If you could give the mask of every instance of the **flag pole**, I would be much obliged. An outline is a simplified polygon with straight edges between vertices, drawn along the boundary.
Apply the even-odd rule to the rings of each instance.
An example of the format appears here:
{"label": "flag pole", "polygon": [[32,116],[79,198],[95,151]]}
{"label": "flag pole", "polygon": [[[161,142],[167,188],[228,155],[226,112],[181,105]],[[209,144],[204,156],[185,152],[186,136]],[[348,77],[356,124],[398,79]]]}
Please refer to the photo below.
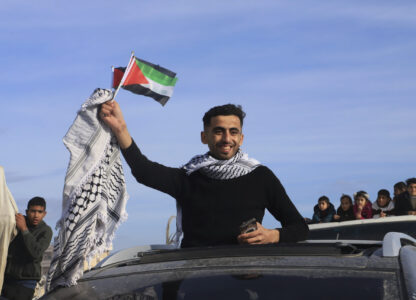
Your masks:
{"label": "flag pole", "polygon": [[132,51],[128,66],[127,67],[119,84],[117,88],[114,93],[112,101],[116,99],[115,98],[119,90],[123,84],[128,74],[130,69],[131,69],[132,62],[134,61],[134,51]]}
{"label": "flag pole", "polygon": [[113,88],[113,92],[115,89],[113,86],[114,82],[114,72],[115,68],[113,64],[111,67],[111,73],[112,71],[111,75],[112,74],[110,83],[112,88]]}

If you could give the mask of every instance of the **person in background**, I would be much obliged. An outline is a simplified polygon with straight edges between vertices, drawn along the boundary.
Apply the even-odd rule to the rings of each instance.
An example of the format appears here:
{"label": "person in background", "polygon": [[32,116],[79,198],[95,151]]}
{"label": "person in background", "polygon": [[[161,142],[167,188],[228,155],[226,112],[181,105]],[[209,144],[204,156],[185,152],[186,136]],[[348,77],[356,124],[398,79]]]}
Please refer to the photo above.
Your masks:
{"label": "person in background", "polygon": [[348,195],[344,194],[340,197],[340,205],[337,210],[337,212],[334,216],[334,221],[342,222],[345,221],[355,220],[355,214],[354,214],[352,198]]}
{"label": "person in background", "polygon": [[364,191],[359,191],[356,193],[354,193],[354,198],[355,202],[353,208],[356,219],[371,219],[372,217],[372,204],[369,197],[368,193]]}
{"label": "person in background", "polygon": [[385,189],[382,189],[378,191],[378,193],[377,200],[372,204],[372,208],[373,218],[376,218],[385,217],[393,214],[394,207],[394,203],[391,198],[390,195],[389,191]]}
{"label": "person in background", "polygon": [[333,205],[327,196],[322,196],[318,199],[318,203],[314,208],[314,213],[312,219],[312,224],[317,223],[324,223],[331,222],[335,213],[335,209]]}
{"label": "person in background", "polygon": [[407,187],[405,182],[401,181],[399,182],[397,182],[394,186],[394,193],[393,202],[396,203],[396,200],[399,195],[407,191]]}
{"label": "person in background", "polygon": [[44,252],[50,244],[52,236],[52,230],[43,220],[46,214],[46,203],[43,197],[34,197],[28,203],[25,217],[21,214],[16,214],[16,225],[19,231],[18,235],[15,238],[10,244],[8,252],[7,263],[5,273],[5,279],[1,295],[10,300],[27,300],[32,299],[37,282],[41,279],[41,263]]}
{"label": "person in background", "polygon": [[416,215],[416,178],[410,178],[406,180],[407,190],[399,195],[397,198],[395,205],[395,209],[396,215]]}

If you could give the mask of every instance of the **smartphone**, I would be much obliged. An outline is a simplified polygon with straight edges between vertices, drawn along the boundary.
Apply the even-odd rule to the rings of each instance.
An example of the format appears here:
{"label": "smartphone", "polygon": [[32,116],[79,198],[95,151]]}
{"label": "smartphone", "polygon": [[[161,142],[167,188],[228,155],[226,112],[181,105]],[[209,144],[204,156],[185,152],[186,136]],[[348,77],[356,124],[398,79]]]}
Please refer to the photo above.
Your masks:
{"label": "smartphone", "polygon": [[240,225],[240,234],[247,233],[257,230],[257,220],[254,218],[253,218],[249,220],[244,222]]}

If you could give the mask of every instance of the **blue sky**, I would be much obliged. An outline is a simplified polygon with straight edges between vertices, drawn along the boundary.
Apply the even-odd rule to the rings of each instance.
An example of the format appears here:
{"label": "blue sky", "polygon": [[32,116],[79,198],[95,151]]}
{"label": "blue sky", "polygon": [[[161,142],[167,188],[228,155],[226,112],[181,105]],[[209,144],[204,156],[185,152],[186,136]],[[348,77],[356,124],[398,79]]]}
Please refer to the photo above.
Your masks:
{"label": "blue sky", "polygon": [[[174,94],[165,107],[148,98],[121,91],[117,96],[132,135],[145,154],[151,159],[170,166],[180,166],[194,155],[207,152],[199,139],[203,113],[212,106],[231,102],[241,104],[246,112],[244,151],[272,169],[282,182],[292,200],[304,216],[310,217],[319,196],[326,194],[337,207],[341,193],[350,194],[364,188],[375,201],[377,191],[382,188],[392,189],[394,183],[416,176],[415,142],[416,48],[416,1],[360,0],[288,1],[137,1],[34,1],[5,0],[0,7],[0,86],[2,93],[0,97],[0,163],[5,169],[7,182],[20,210],[24,210],[28,200],[36,194],[45,197],[48,203],[47,221],[53,228],[61,213],[61,197],[69,155],[62,141],[82,103],[97,87],[110,88],[111,66],[126,66],[132,50],[141,58],[176,71],[179,79]],[[127,187],[130,197],[127,207],[129,218],[117,231],[113,248],[118,249],[139,244],[164,243],[167,220],[175,211],[174,199],[136,183],[125,164]],[[265,227],[277,227],[276,221],[267,215],[264,221]]]}

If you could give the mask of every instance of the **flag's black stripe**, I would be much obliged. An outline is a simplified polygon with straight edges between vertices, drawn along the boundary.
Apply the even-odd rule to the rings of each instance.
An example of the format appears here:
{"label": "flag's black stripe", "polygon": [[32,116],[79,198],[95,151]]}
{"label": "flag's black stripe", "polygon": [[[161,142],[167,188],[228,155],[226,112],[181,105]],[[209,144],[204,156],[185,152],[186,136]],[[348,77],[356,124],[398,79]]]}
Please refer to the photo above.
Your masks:
{"label": "flag's black stripe", "polygon": [[117,69],[123,72],[124,73],[126,69],[126,67],[118,67],[114,68]]}
{"label": "flag's black stripe", "polygon": [[174,78],[176,75],[177,74],[169,70],[158,65],[153,64],[144,60],[140,59],[136,57],[136,59],[143,63],[150,65],[152,67],[162,73],[170,77]]}
{"label": "flag's black stripe", "polygon": [[167,96],[156,93],[147,88],[137,84],[131,84],[133,85],[123,86],[123,88],[132,92],[136,94],[138,94],[150,97],[154,99],[158,102],[164,106],[169,99],[169,97]]}

